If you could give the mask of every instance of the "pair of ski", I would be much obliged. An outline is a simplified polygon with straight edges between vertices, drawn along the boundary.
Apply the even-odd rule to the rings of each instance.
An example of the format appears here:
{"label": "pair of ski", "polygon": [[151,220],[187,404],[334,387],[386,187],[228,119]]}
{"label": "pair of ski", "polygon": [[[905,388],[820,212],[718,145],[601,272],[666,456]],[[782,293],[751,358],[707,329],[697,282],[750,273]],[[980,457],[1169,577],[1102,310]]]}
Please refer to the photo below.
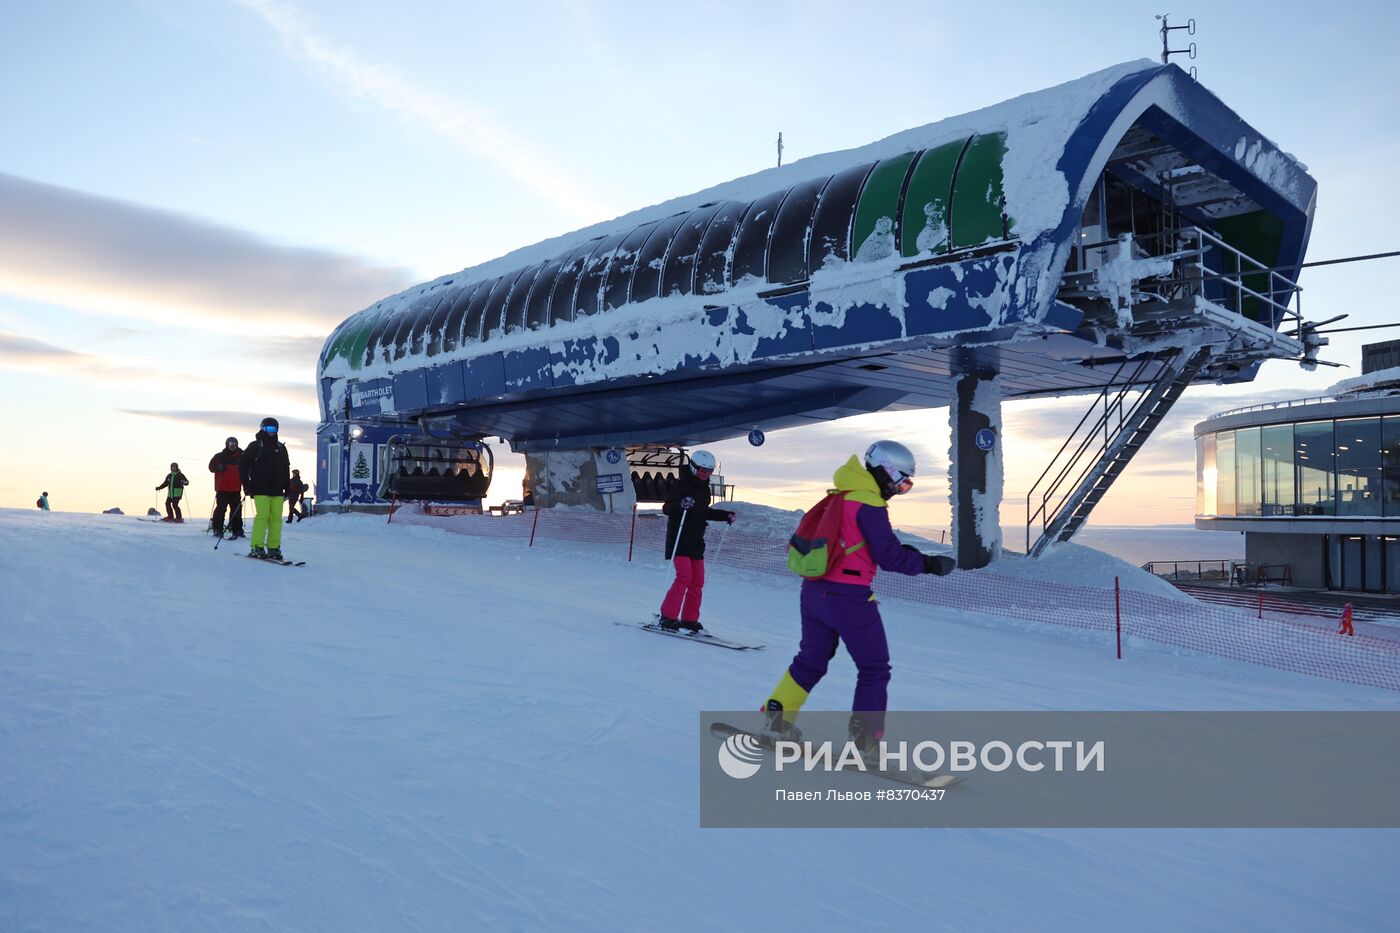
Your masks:
{"label": "pair of ski", "polygon": [[765,646],[761,644],[750,644],[737,642],[717,637],[706,630],[694,632],[683,629],[674,631],[660,627],[658,615],[652,622],[639,624],[626,622],[618,622],[614,624],[640,628],[645,631],[694,642],[737,651],[762,650]]}
{"label": "pair of ski", "polygon": [[265,563],[274,564],[279,564],[283,566],[292,566],[297,567],[305,565],[306,561],[299,561],[281,560],[268,557],[259,557],[249,553],[243,556]]}
{"label": "pair of ski", "polygon": [[[863,771],[852,769],[843,769],[843,773],[861,773],[891,781],[926,789],[943,789],[958,783],[962,780],[959,776],[937,772],[929,772],[895,769],[874,769]],[[724,741],[734,736],[746,736],[769,753],[776,753],[776,739],[772,734],[756,732],[723,722],[714,722],[710,728],[711,735]]]}

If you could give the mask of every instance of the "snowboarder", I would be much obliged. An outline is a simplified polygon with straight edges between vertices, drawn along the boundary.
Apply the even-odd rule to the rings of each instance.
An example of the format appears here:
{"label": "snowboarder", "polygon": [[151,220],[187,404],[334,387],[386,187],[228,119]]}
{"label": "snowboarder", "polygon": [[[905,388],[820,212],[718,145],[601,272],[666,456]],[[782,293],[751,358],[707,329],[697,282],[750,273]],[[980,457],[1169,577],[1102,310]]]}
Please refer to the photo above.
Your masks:
{"label": "snowboarder", "polygon": [[45,490],[36,501],[36,507],[41,510],[49,511],[50,507],[48,501],[48,494]]}
{"label": "snowboarder", "polygon": [[185,488],[188,484],[188,480],[180,470],[177,463],[171,462],[170,467],[170,472],[160,486],[155,487],[156,491],[167,489],[167,496],[165,501],[166,517],[163,521],[178,523],[183,523],[183,518],[180,508],[180,502]]}
{"label": "snowboarder", "polygon": [[839,644],[843,642],[858,670],[849,735],[869,760],[883,735],[891,661],[884,628],[871,585],[878,569],[909,575],[927,574],[946,575],[956,568],[952,557],[924,554],[909,545],[901,545],[891,529],[887,502],[912,488],[916,465],[914,455],[901,443],[880,439],[867,449],[863,461],[854,455],[834,473],[834,492],[843,494],[841,531],[826,575],[802,582],[800,601],[802,633],[799,651],[764,706],[766,727],[777,736],[794,738],[799,734],[793,724],[803,703],[825,674]]}
{"label": "snowboarder", "polygon": [[1341,618],[1341,626],[1337,634],[1343,634],[1349,636],[1354,636],[1353,619],[1353,608],[1351,602],[1345,602],[1344,609]]}
{"label": "snowboarder", "polygon": [[243,453],[235,436],[226,438],[224,449],[212,456],[208,469],[215,474],[216,506],[211,518],[212,529],[216,535],[223,535],[226,511],[228,517],[227,527],[231,538],[245,538],[242,517],[242,485],[240,475],[240,463]]}
{"label": "snowboarder", "polygon": [[663,505],[663,512],[668,518],[666,536],[666,558],[674,563],[675,578],[661,605],[659,627],[669,631],[686,630],[697,633],[703,630],[699,617],[704,579],[705,530],[709,521],[723,521],[734,524],[735,512],[710,508],[711,492],[709,481],[717,462],[712,453],[697,449],[691,455],[689,464],[681,464],[678,480],[672,487]]}
{"label": "snowboarder", "polygon": [[283,561],[280,545],[282,522],[281,506],[290,484],[289,456],[286,447],[278,439],[278,421],[268,416],[262,420],[257,438],[249,444],[240,460],[240,476],[245,492],[254,499],[255,515],[249,556]]}
{"label": "snowboarder", "polygon": [[301,480],[299,470],[293,469],[286,495],[289,510],[287,520],[288,524],[294,520],[299,521],[305,518],[305,512],[297,506],[304,500],[304,494],[310,487]]}

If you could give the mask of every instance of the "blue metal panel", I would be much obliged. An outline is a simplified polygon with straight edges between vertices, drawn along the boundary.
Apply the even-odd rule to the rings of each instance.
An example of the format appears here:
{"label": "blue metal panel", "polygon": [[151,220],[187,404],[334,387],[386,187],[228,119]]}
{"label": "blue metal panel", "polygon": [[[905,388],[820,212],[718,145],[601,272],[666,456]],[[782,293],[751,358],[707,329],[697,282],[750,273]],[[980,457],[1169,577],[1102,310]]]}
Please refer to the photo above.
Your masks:
{"label": "blue metal panel", "polygon": [[1002,286],[997,269],[1002,266],[1008,271],[1015,261],[1005,255],[914,270],[905,275],[906,327],[909,336],[954,332],[985,327],[992,323],[992,319],[981,303],[999,306],[1001,302],[993,298]]}
{"label": "blue metal panel", "polygon": [[506,390],[506,384],[503,357],[501,353],[491,353],[472,358],[462,362],[463,372],[464,394],[467,399],[478,399],[503,395]]}
{"label": "blue metal panel", "polygon": [[536,347],[523,350],[504,353],[504,369],[506,386],[511,391],[525,391],[552,387],[553,383],[550,372],[551,353],[548,347]]}
{"label": "blue metal panel", "polygon": [[428,396],[426,370],[416,369],[404,373],[394,374],[393,379],[393,389],[396,411],[415,411],[428,407]]}
{"label": "blue metal panel", "polygon": [[457,362],[442,366],[438,366],[427,370],[427,393],[430,404],[435,405],[451,404],[463,401],[467,398],[465,391],[462,364]]}
{"label": "blue metal panel", "polygon": [[903,325],[896,312],[889,307],[862,303],[847,309],[839,325],[822,323],[823,317],[832,314],[835,310],[829,303],[819,301],[815,304],[813,318],[810,327],[814,348],[818,350],[900,339],[903,335]]}
{"label": "blue metal panel", "polygon": [[347,390],[350,401],[351,418],[376,416],[385,411],[398,410],[391,379],[381,378],[349,383]]}
{"label": "blue metal panel", "polygon": [[[791,322],[783,332],[775,337],[763,337],[759,339],[753,354],[753,359],[760,359],[802,353],[813,349],[810,316],[806,309],[811,296],[804,291],[798,293],[765,299],[765,303],[786,315]],[[736,323],[736,332],[741,333],[754,333],[748,324],[746,316],[741,311]]]}

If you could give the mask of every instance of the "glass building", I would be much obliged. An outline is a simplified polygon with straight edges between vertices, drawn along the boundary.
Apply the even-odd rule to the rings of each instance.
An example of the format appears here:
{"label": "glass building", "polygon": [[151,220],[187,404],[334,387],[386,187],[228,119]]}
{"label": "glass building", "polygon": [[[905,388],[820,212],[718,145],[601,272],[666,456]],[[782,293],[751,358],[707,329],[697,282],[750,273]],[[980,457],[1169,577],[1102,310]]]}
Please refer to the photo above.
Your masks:
{"label": "glass building", "polygon": [[1246,535],[1246,559],[1251,563],[1288,566],[1293,583],[1300,586],[1380,592],[1400,592],[1400,386],[1390,387],[1387,382],[1335,397],[1292,401],[1222,413],[1196,425],[1196,526],[1203,529],[1243,531]]}

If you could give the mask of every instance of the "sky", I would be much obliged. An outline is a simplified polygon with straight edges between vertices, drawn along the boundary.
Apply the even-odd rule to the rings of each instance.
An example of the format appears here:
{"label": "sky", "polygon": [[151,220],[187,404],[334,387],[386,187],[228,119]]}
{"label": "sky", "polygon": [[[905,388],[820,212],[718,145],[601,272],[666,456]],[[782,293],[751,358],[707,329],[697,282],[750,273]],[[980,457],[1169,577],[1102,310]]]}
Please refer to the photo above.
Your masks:
{"label": "sky", "polygon": [[[55,510],[146,510],[173,459],[189,475],[196,514],[214,497],[206,464],[229,434],[247,440],[265,414],[279,417],[296,466],[311,475],[316,357],[327,333],[344,318],[388,294],[527,245],[770,166],[782,131],[785,161],[851,147],[1161,51],[1154,6],[1137,3],[984,4],[684,3],[281,2],[277,0],[5,0],[0,56],[0,391],[0,506],[29,506],[46,490]],[[1173,23],[1196,13],[1199,79],[1258,129],[1303,161],[1320,186],[1309,260],[1400,249],[1393,219],[1400,201],[1400,62],[1391,52],[1400,12],[1384,3],[1259,3],[1174,12]],[[805,509],[840,462],[878,437],[902,439],[920,456],[919,484],[899,505],[908,524],[939,526],[947,521],[947,410],[867,416],[775,433],[757,450],[741,439],[713,446],[741,499]],[[1306,373],[1293,363],[1271,360],[1250,385],[1193,387],[1096,510],[1095,524],[1189,523],[1194,506],[1193,424],[1220,409],[1313,394],[1359,371],[1361,343],[1400,337],[1400,329],[1338,334],[1323,357],[1350,367]],[[1022,521],[1026,491],[1089,401],[1007,403],[1002,443],[1008,459],[1003,525]],[[1303,312],[1313,320],[1347,313],[1343,327],[1400,322],[1384,277],[1400,271],[1400,259],[1304,270]],[[498,474],[488,502],[518,495],[524,460],[497,446]]]}

